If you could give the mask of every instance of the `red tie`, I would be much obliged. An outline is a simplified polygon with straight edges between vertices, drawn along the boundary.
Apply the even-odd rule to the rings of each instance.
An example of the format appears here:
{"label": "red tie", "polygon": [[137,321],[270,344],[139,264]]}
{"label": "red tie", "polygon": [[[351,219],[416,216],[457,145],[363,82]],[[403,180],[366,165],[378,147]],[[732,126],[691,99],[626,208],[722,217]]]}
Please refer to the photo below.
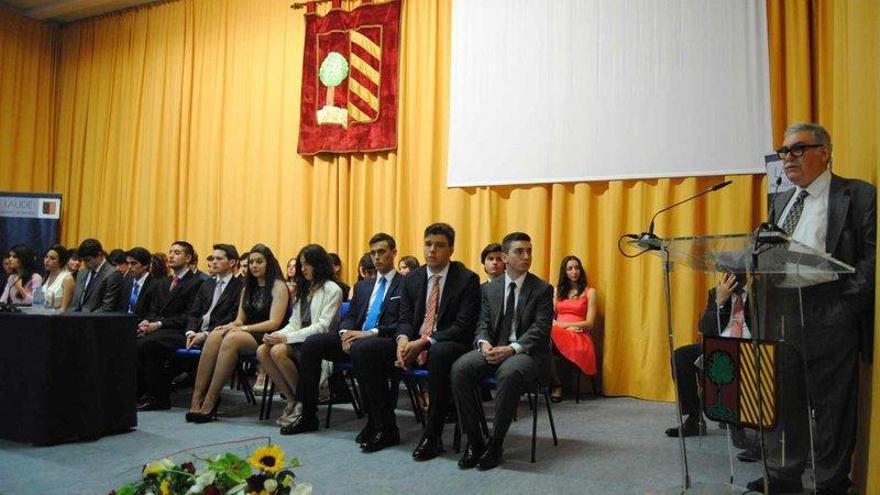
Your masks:
{"label": "red tie", "polygon": [[[427,339],[432,335],[436,317],[436,312],[440,295],[439,285],[440,277],[439,273],[431,276],[432,282],[425,319],[420,334],[423,339]],[[425,364],[427,360],[427,351],[422,351],[417,358],[417,363],[420,367]]]}
{"label": "red tie", "polygon": [[730,324],[730,337],[737,338],[742,338],[744,325],[744,305],[742,296],[739,294],[733,294],[733,311]]}
{"label": "red tie", "polygon": [[176,288],[180,281],[179,277],[175,275],[174,274],[170,287],[170,291],[172,291]]}

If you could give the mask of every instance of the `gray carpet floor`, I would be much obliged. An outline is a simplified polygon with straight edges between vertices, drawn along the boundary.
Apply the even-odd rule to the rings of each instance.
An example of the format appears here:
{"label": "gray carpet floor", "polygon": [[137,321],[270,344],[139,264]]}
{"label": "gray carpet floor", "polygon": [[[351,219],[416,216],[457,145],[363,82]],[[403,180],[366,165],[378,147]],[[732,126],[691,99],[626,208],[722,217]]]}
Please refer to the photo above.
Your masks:
{"label": "gray carpet floor", "polygon": [[[304,435],[280,436],[273,421],[257,421],[258,409],[245,402],[242,393],[226,389],[219,421],[202,425],[189,424],[183,419],[189,392],[178,393],[174,398],[175,408],[169,411],[140,413],[136,430],[91,441],[42,448],[0,440],[0,494],[101,494],[138,477],[141,464],[195,446],[267,436],[303,463],[296,471],[298,479],[313,483],[317,494],[467,493],[496,494],[542,493],[551,494],[631,494],[660,493],[659,488],[681,486],[681,467],[677,440],[667,438],[662,431],[674,423],[674,408],[671,404],[642,401],[631,398],[585,398],[578,404],[569,399],[552,406],[560,444],[554,447],[543,401],[538,420],[537,463],[529,463],[531,415],[524,399],[505,443],[505,464],[488,472],[458,470],[456,463],[459,457],[451,448],[453,429],[449,424],[445,432],[446,454],[429,462],[415,463],[410,454],[420,436],[420,428],[409,408],[405,393],[401,393],[398,415],[402,444],[374,454],[363,454],[353,441],[363,422],[355,417],[350,405],[335,405],[330,429]],[[725,483],[730,471],[726,431],[710,424],[707,437],[687,439],[692,480],[696,483]],[[759,465],[733,462],[736,483],[742,485],[759,475]],[[217,453],[231,449],[222,446],[201,451]],[[276,401],[272,416],[280,413],[281,403]],[[486,405],[491,422],[492,405]],[[184,463],[186,455],[174,459]]]}

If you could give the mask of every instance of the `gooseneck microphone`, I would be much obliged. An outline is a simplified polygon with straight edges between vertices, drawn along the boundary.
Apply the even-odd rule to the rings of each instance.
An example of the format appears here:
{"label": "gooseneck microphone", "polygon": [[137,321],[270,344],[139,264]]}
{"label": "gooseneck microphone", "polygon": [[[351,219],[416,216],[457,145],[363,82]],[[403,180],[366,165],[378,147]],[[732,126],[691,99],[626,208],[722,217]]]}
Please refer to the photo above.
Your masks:
{"label": "gooseneck microphone", "polygon": [[659,249],[660,245],[659,239],[654,233],[655,221],[658,216],[662,213],[672,209],[680,205],[691,201],[709,193],[719,190],[730,185],[734,181],[726,181],[715,185],[697,194],[658,210],[652,217],[647,232],[640,233],[638,236],[630,235],[627,237],[637,237],[639,246],[648,249]]}
{"label": "gooseneck microphone", "polygon": [[775,181],[776,187],[773,196],[769,201],[769,210],[768,221],[758,226],[756,238],[756,248],[764,244],[782,244],[786,242],[783,237],[781,237],[777,234],[786,234],[784,230],[776,224],[777,216],[777,212],[773,204],[773,199],[778,196],[780,187],[782,183],[782,177],[780,174]]}

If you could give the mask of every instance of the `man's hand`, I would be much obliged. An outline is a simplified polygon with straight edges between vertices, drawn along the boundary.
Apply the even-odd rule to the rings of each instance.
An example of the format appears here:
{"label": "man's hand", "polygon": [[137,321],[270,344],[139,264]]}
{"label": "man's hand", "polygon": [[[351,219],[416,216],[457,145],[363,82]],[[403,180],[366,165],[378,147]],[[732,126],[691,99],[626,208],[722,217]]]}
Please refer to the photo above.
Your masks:
{"label": "man's hand", "polygon": [[137,332],[137,336],[143,336],[152,332],[159,328],[159,322],[149,322],[143,321],[139,326]]}
{"label": "man's hand", "polygon": [[418,339],[418,340],[410,342],[406,350],[407,354],[406,355],[407,360],[411,360],[415,359],[418,365],[421,366],[425,364],[426,358],[420,359],[419,358],[422,354],[422,352],[427,350],[431,343],[426,339]]}
{"label": "man's hand", "polygon": [[510,346],[502,346],[500,347],[494,347],[484,354],[487,362],[490,364],[495,365],[499,364],[508,358],[515,354],[515,350]]}
{"label": "man's hand", "polygon": [[738,283],[734,274],[727,272],[722,275],[716,286],[716,306],[723,306],[728,300],[734,290],[738,287]]}
{"label": "man's hand", "polygon": [[396,354],[397,358],[395,362],[395,366],[404,370],[408,370],[406,363],[404,351],[405,351],[409,343],[409,339],[405,335],[397,338],[397,347]]}
{"label": "man's hand", "polygon": [[207,338],[207,333],[203,332],[195,332],[187,336],[186,343],[186,349],[188,350],[195,346],[198,346],[205,342]]}
{"label": "man's hand", "polygon": [[486,357],[488,352],[493,349],[493,347],[490,343],[486,342],[482,342],[481,344],[480,342],[480,350],[484,358]]}
{"label": "man's hand", "polygon": [[342,341],[351,343],[356,340],[364,338],[372,337],[374,335],[373,332],[368,331],[346,330],[342,335]]}
{"label": "man's hand", "polygon": [[286,343],[286,339],[280,335],[276,335],[273,333],[265,335],[263,339],[263,343],[271,347],[278,344],[282,344]]}

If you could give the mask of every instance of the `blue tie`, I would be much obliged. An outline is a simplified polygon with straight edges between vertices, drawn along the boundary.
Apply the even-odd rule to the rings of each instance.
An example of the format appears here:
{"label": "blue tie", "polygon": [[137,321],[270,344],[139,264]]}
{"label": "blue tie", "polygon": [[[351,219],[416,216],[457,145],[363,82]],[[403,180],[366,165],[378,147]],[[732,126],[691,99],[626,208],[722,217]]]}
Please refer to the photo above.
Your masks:
{"label": "blue tie", "polygon": [[379,317],[386,290],[387,279],[383,276],[380,280],[378,289],[377,289],[375,297],[369,309],[363,328],[365,330],[375,329],[378,322]]}
{"label": "blue tie", "polygon": [[137,302],[140,286],[136,281],[134,287],[130,296],[129,300],[128,313],[132,313],[134,309]]}

